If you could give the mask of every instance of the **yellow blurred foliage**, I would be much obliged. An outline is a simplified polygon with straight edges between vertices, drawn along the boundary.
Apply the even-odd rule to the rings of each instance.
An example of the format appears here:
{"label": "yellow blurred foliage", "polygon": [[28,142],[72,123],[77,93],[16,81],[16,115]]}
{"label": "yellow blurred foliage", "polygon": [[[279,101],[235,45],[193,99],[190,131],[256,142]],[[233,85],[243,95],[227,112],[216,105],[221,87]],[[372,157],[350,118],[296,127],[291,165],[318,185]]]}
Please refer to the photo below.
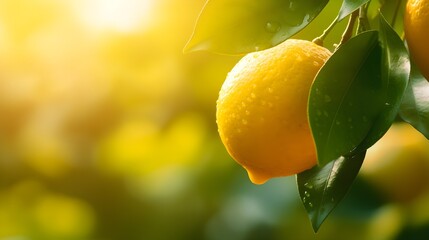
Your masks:
{"label": "yellow blurred foliage", "polygon": [[35,227],[40,231],[42,236],[47,236],[52,239],[58,239],[71,238],[80,239],[84,238],[90,234],[94,227],[94,215],[89,206],[85,203],[77,199],[72,198],[55,194],[48,194],[39,198],[32,210],[32,214],[34,219]]}
{"label": "yellow blurred foliage", "polygon": [[[125,179],[143,195],[162,190],[168,195],[172,190],[170,182],[189,184],[184,180],[195,171],[204,155],[207,143],[216,132],[207,122],[208,116],[214,115],[214,104],[221,81],[236,59],[206,55],[183,56],[182,48],[191,32],[195,18],[205,0],[186,3],[182,1],[126,0],[70,0],[66,1],[44,0],[25,1],[21,0],[0,1],[0,116],[0,168],[1,172],[0,205],[0,237],[13,237],[27,239],[90,239],[94,235],[101,236],[111,228],[104,225],[97,229],[98,224],[107,224],[108,220],[98,218],[99,215],[115,215],[117,206],[114,199],[102,198],[104,192],[98,190],[108,184],[107,179],[116,178]],[[135,193],[122,191],[123,201],[131,201]],[[116,231],[123,235],[122,225],[130,225],[119,218]],[[91,209],[104,204],[113,206],[100,211]]]}
{"label": "yellow blurred foliage", "polygon": [[105,169],[110,172],[127,175],[146,176],[157,172],[167,168],[178,168],[176,167],[190,168],[195,162],[197,155],[202,149],[207,132],[207,128],[203,119],[199,116],[195,114],[185,114],[173,122],[165,130],[149,121],[135,121],[131,120],[123,123],[102,143],[97,155],[99,165],[101,169]]}
{"label": "yellow blurred foliage", "polygon": [[65,142],[63,138],[56,136],[49,136],[46,134],[40,134],[24,136],[20,143],[21,143],[20,150],[22,160],[35,170],[47,176],[52,177],[64,175],[73,165],[73,153],[71,148],[70,150],[70,145]]}
{"label": "yellow blurred foliage", "polygon": [[21,236],[25,236],[31,239],[85,239],[93,230],[95,222],[95,216],[90,206],[78,199],[58,194],[49,193],[42,185],[32,179],[15,184],[10,190],[0,192],[0,237]]}

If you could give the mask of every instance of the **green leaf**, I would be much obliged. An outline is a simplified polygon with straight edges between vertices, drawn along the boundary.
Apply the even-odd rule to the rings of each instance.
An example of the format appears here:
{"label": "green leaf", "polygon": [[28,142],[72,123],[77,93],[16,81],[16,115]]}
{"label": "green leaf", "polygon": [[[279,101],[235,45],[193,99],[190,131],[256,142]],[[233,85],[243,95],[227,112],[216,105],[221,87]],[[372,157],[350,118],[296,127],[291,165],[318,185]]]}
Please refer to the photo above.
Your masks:
{"label": "green leaf", "polygon": [[411,69],[411,74],[410,81],[407,88],[401,107],[400,112],[400,117],[405,121],[411,124],[415,128],[419,131],[429,140],[429,83],[421,74],[417,68],[413,65]]}
{"label": "green leaf", "polygon": [[359,146],[359,150],[365,150],[370,147],[382,137],[388,130],[398,114],[399,110],[407,85],[410,73],[410,61],[408,53],[403,42],[392,27],[387,22],[384,17],[380,13],[380,29],[379,40],[382,47],[382,69],[381,74],[383,86],[383,90],[378,94],[383,95],[384,103],[381,107],[379,114],[366,138]]}
{"label": "green leaf", "polygon": [[341,157],[333,161],[322,167],[318,166],[297,175],[297,180],[298,190],[302,201],[311,221],[314,231],[317,232],[322,223],[343,198],[352,184],[358,173],[365,157],[365,151],[349,156]]}
{"label": "green leaf", "polygon": [[401,35],[403,34],[403,20],[404,16],[405,8],[407,1],[401,0],[384,0],[380,2],[382,2],[382,7],[381,5],[380,11],[389,24],[395,29],[395,31]]}
{"label": "green leaf", "polygon": [[219,0],[208,0],[201,13],[197,22],[193,35],[185,47],[185,51],[208,50],[219,53],[226,54],[241,54],[269,48],[274,46],[284,41],[308,25],[320,12],[330,0]]}
{"label": "green leaf", "polygon": [[340,21],[353,12],[366,3],[370,1],[368,0],[343,0],[342,6],[341,6],[338,17],[338,21]]}
{"label": "green leaf", "polygon": [[319,165],[324,165],[337,158],[350,154],[366,137],[385,102],[381,93],[383,89],[381,70],[381,48],[378,41],[378,35],[376,31],[369,31],[358,35],[348,41],[339,48],[324,65],[318,74],[310,90],[308,110],[310,127],[316,144]]}

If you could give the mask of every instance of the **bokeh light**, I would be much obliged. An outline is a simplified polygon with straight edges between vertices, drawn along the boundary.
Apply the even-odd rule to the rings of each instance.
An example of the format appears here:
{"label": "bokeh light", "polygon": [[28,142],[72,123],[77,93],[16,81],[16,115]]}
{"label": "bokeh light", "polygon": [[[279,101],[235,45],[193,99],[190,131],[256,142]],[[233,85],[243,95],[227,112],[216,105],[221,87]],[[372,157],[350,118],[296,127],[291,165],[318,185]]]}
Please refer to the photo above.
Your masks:
{"label": "bokeh light", "polygon": [[[429,193],[424,191],[419,198],[406,204],[387,199],[363,178],[359,178],[350,194],[317,235],[313,233],[304,208],[300,205],[294,177],[273,179],[261,187],[251,184],[242,168],[232,161],[219,140],[215,120],[215,106],[218,92],[227,73],[238,60],[240,56],[224,56],[203,52],[183,54],[182,50],[192,32],[196,20],[205,0],[164,0],[2,0],[0,7],[0,240],[42,240],[203,239],[214,240],[269,239],[388,239],[401,233],[402,229],[427,229],[429,222],[427,201]],[[300,37],[311,38],[317,35],[314,31],[320,26],[315,24],[311,29],[300,33]],[[329,7],[330,11],[339,7],[337,2]]]}

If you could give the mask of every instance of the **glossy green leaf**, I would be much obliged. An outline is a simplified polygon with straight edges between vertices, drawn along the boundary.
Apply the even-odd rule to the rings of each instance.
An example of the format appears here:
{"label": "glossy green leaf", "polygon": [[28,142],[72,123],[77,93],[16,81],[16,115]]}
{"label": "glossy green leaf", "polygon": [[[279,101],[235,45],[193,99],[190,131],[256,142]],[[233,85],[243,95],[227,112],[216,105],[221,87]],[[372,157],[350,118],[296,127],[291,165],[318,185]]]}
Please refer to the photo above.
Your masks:
{"label": "glossy green leaf", "polygon": [[338,49],[325,64],[318,74],[310,90],[308,109],[310,127],[316,144],[319,165],[323,166],[333,160],[351,153],[364,140],[377,118],[384,103],[383,97],[380,93],[383,89],[381,69],[381,48],[378,41],[378,33],[374,31],[369,31],[358,35],[347,42]]}
{"label": "glossy green leaf", "polygon": [[365,150],[370,147],[384,135],[394,121],[398,113],[407,85],[410,73],[410,61],[408,53],[402,40],[384,18],[380,13],[380,30],[379,39],[382,49],[382,69],[381,74],[383,86],[383,90],[379,94],[383,96],[384,102],[376,120],[375,120],[371,129],[364,141],[359,145],[359,150]]}
{"label": "glossy green leaf", "polygon": [[201,13],[197,22],[193,35],[185,47],[185,51],[208,50],[219,53],[228,54],[241,54],[269,48],[278,44],[284,41],[302,29],[314,19],[330,0],[219,0],[208,0]]}
{"label": "glossy green leaf", "polygon": [[343,198],[351,186],[359,171],[365,157],[365,151],[346,157],[341,157],[333,161],[322,167],[317,166],[311,169],[297,175],[297,184],[300,197],[311,221],[314,231],[317,232],[322,223]]}
{"label": "glossy green leaf", "polygon": [[343,0],[342,6],[341,6],[338,17],[338,21],[339,21],[343,19],[350,14],[366,3],[370,1],[368,0]]}
{"label": "glossy green leaf", "polygon": [[382,1],[381,2],[381,6],[380,11],[384,16],[387,21],[395,30],[395,31],[401,35],[403,34],[403,20],[404,16],[405,8],[407,1],[403,0],[384,0]]}
{"label": "glossy green leaf", "polygon": [[401,107],[400,111],[400,115],[403,120],[409,123],[415,128],[419,131],[429,140],[429,83],[413,65],[411,73],[410,81],[407,88]]}

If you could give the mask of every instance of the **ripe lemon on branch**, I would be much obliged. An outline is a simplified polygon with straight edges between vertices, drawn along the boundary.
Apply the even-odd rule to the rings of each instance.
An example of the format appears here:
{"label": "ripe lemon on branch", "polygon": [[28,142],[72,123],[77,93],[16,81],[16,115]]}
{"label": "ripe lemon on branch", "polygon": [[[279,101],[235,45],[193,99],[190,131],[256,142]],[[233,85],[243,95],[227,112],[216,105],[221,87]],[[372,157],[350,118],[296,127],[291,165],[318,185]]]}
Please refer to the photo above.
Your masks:
{"label": "ripe lemon on branch", "polygon": [[422,73],[425,78],[429,80],[429,49],[427,45],[429,38],[429,0],[408,0],[405,11],[404,16],[404,24],[405,38],[406,38],[411,56]]}
{"label": "ripe lemon on branch", "polygon": [[311,85],[320,68],[331,55],[329,50],[309,41],[289,39],[277,46],[260,52],[250,53],[240,60],[228,75],[221,89],[217,103],[217,111],[216,116],[220,137],[230,155],[247,170],[250,180],[256,184],[261,184],[274,177],[287,176],[299,173],[316,165],[316,150],[309,126],[307,112],[308,97]]}
{"label": "ripe lemon on branch", "polygon": [[386,199],[401,203],[411,203],[416,200],[429,191],[429,143],[425,137],[408,124],[404,123],[394,123],[382,139],[369,149],[367,153],[366,158],[361,170],[361,176],[372,184],[378,191]]}

